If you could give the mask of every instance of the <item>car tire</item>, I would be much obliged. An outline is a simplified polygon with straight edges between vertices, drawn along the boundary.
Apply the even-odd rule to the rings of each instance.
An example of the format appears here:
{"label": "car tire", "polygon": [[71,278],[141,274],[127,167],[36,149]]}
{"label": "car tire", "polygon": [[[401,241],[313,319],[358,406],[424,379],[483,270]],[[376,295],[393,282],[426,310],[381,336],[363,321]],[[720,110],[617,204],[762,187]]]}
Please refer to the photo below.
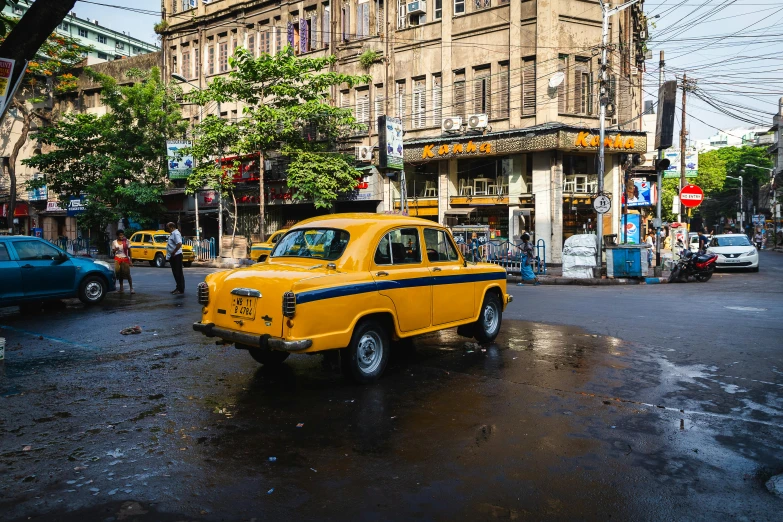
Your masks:
{"label": "car tire", "polygon": [[154,260],[150,263],[154,266],[158,268],[162,268],[165,266],[166,262],[165,257],[160,253],[156,253]]}
{"label": "car tire", "polygon": [[193,262],[191,261],[187,262],[185,262],[183,263],[183,267],[188,268],[192,266]]}
{"label": "car tire", "polygon": [[85,305],[94,305],[100,303],[105,296],[107,287],[105,280],[101,277],[96,275],[92,275],[84,278],[80,285],[79,290],[78,297]]}
{"label": "car tire", "polygon": [[385,370],[389,359],[390,347],[389,335],[386,327],[379,321],[375,319],[366,319],[358,323],[354,330],[349,346],[341,351],[341,362],[343,373],[346,377],[360,384],[369,384],[379,379]]}
{"label": "car tire", "polygon": [[266,348],[255,347],[237,344],[236,347],[242,349],[246,349],[252,358],[257,362],[265,366],[273,366],[281,364],[289,357],[290,353]]}
{"label": "car tire", "polygon": [[494,292],[488,292],[485,296],[479,315],[479,319],[474,324],[475,339],[481,343],[488,343],[494,341],[499,333],[502,321],[502,305],[500,300]]}

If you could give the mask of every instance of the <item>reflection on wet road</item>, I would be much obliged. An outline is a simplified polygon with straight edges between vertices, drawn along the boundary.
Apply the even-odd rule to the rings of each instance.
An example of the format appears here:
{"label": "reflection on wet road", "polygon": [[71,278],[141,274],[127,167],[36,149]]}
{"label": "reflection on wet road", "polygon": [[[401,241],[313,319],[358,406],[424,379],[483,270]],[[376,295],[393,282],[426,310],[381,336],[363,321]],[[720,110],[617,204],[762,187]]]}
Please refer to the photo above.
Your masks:
{"label": "reflection on wet road", "polygon": [[[764,478],[782,468],[780,380],[757,382],[746,389],[713,365],[674,363],[642,344],[594,334],[578,328],[507,319],[496,343],[482,347],[448,330],[417,339],[413,348],[398,350],[382,383],[367,387],[350,386],[321,356],[294,355],[279,369],[260,368],[246,353],[218,344],[188,330],[199,310],[192,293],[180,299],[167,294],[169,271],[137,268],[138,296],[112,296],[102,308],[91,310],[74,303],[28,318],[13,310],[0,310],[0,334],[10,340],[0,379],[0,508],[8,520],[76,520],[136,517],[140,520],[412,519],[727,519],[738,515],[757,520],[774,520],[782,502],[763,489]],[[120,329],[137,324],[143,328],[140,335],[119,336]],[[190,290],[203,274],[186,270]]]}

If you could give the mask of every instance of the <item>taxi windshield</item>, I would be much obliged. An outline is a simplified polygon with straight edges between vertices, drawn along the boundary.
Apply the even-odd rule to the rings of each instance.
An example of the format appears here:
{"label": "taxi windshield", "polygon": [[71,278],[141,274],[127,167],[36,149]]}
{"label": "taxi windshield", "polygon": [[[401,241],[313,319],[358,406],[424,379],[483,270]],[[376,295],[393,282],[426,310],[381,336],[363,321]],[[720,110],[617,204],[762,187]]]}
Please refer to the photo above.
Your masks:
{"label": "taxi windshield", "polygon": [[154,235],[154,242],[157,243],[164,243],[168,241],[169,235],[170,234],[158,234]]}
{"label": "taxi windshield", "polygon": [[322,259],[332,261],[337,260],[343,253],[350,237],[348,232],[341,230],[313,228],[315,229],[300,229],[289,232],[283,237],[278,242],[272,253],[271,257],[302,257]]}

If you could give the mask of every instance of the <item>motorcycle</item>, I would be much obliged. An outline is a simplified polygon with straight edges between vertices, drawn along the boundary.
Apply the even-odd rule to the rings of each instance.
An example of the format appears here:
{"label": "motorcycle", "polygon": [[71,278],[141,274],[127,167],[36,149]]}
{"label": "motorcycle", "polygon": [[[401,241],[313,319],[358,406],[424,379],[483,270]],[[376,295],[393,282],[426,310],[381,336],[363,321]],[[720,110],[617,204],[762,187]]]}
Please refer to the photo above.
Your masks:
{"label": "motorcycle", "polygon": [[695,253],[685,249],[682,250],[680,258],[672,270],[668,280],[670,283],[679,281],[687,283],[691,276],[698,282],[707,282],[712,276],[715,269],[715,264],[718,258],[717,254],[711,253]]}

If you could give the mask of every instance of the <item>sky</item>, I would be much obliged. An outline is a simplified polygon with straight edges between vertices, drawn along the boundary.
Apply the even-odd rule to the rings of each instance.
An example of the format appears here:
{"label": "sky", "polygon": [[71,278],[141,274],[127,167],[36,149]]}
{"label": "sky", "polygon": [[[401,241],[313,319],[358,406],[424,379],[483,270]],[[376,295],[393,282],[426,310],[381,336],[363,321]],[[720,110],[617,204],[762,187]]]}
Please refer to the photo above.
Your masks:
{"label": "sky", "polygon": [[[778,99],[783,96],[783,2],[779,0],[649,0],[643,3],[648,17],[661,16],[651,20],[649,48],[654,58],[647,61],[644,82],[645,99],[657,99],[659,50],[664,50],[666,60],[665,75],[667,80],[681,81],[683,74],[696,81],[695,92],[688,94],[686,124],[690,140],[706,138],[717,133],[718,129],[726,131],[738,127],[771,126],[773,114],[777,112]],[[99,3],[153,12],[149,14],[78,1],[74,10],[78,17],[96,19],[103,25],[118,31],[130,31],[131,35],[153,43],[157,38],[151,27],[160,19],[160,0],[94,0]],[[681,94],[678,90],[675,132],[679,132]]]}

